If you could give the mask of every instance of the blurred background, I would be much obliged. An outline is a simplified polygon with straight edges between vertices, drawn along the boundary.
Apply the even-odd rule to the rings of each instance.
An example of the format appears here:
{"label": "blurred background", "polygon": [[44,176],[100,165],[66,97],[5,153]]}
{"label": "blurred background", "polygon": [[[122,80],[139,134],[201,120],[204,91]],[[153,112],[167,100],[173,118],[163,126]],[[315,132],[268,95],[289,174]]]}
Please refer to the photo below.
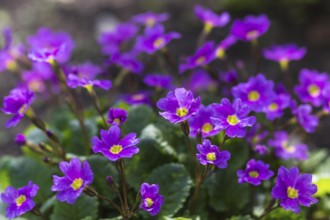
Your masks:
{"label": "blurred background", "polygon": [[[300,69],[304,67],[317,70],[321,72],[328,72],[330,68],[330,1],[324,0],[205,0],[198,1],[186,0],[61,0],[0,0],[0,28],[11,27],[17,42],[24,42],[27,36],[35,33],[38,28],[42,26],[50,27],[56,30],[62,30],[70,33],[76,43],[76,49],[71,63],[78,63],[90,60],[96,63],[102,63],[103,59],[97,41],[100,32],[111,29],[116,23],[129,20],[132,15],[148,11],[165,12],[170,13],[171,18],[166,24],[167,29],[182,33],[182,39],[171,43],[170,48],[177,57],[192,54],[196,49],[195,45],[199,34],[202,29],[202,24],[194,15],[194,5],[199,4],[217,12],[226,11],[230,12],[232,19],[241,18],[248,14],[257,15],[263,13],[268,15],[272,22],[270,30],[260,39],[261,47],[267,46],[271,44],[288,43],[294,42],[301,46],[307,47],[308,52],[302,61],[292,63],[290,73],[295,81]],[[14,128],[5,129],[4,125],[8,117],[1,112],[0,117],[0,156],[7,154],[17,155],[21,152],[14,142],[15,135],[25,129],[28,123],[24,121]],[[327,135],[330,128],[330,119],[322,121],[317,132],[308,138],[310,147],[330,147],[330,140]],[[240,42],[229,50],[229,58],[234,60],[241,59],[248,65],[251,58],[249,45]],[[1,73],[0,78],[0,96],[1,104],[3,99],[15,85],[12,75]],[[271,79],[277,80],[281,78],[277,64],[263,60],[261,71]],[[227,35],[230,25],[222,29],[215,29],[209,38],[219,42]],[[51,115],[47,115],[46,120],[51,120]],[[0,41],[3,42],[2,36]]]}

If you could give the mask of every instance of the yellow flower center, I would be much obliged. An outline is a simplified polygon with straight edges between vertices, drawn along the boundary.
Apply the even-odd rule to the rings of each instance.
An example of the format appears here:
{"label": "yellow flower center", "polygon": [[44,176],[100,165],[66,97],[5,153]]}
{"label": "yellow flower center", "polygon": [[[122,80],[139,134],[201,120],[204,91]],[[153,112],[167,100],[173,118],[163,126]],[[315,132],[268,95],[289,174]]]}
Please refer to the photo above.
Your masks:
{"label": "yellow flower center", "polygon": [[321,91],[320,92],[320,88],[316,85],[313,84],[309,86],[308,89],[309,94],[313,97],[315,97],[319,96]]}
{"label": "yellow flower center", "polygon": [[211,22],[206,22],[204,26],[204,31],[203,29],[204,33],[209,33],[213,28],[213,23]]}
{"label": "yellow flower center", "polygon": [[256,171],[251,171],[250,173],[249,171],[249,176],[255,178],[257,178],[259,175],[260,174]]}
{"label": "yellow flower center", "polygon": [[22,205],[26,200],[26,196],[22,195],[20,195],[16,200],[16,204],[18,207]]}
{"label": "yellow flower center", "polygon": [[248,94],[248,100],[253,102],[258,100],[260,97],[260,93],[258,91],[252,90],[254,91],[250,91]]}
{"label": "yellow flower center", "polygon": [[249,31],[246,36],[248,38],[246,39],[252,40],[257,38],[259,34],[260,33],[256,30],[251,30],[253,31]]}
{"label": "yellow flower center", "polygon": [[289,145],[288,141],[283,141],[282,144],[283,147],[286,152],[291,153],[295,151],[295,147],[293,145]]}
{"label": "yellow flower center", "polygon": [[239,123],[239,120],[236,115],[229,115],[227,118],[227,122],[231,125],[235,125]]}
{"label": "yellow flower center", "polygon": [[84,86],[89,93],[91,93],[93,90],[93,85],[89,84]]}
{"label": "yellow flower center", "polygon": [[6,63],[6,68],[11,71],[13,71],[17,70],[17,64],[15,60],[8,60]]}
{"label": "yellow flower center", "polygon": [[159,37],[161,38],[156,39],[153,44],[155,48],[157,48],[161,47],[164,43],[165,42],[163,38]]}
{"label": "yellow flower center", "polygon": [[213,130],[213,125],[209,123],[205,123],[202,127],[202,130],[204,133],[208,133]]}
{"label": "yellow flower center", "polygon": [[114,145],[110,148],[110,152],[113,154],[119,154],[122,150],[122,146],[120,145]]}
{"label": "yellow flower center", "polygon": [[39,91],[40,87],[42,86],[42,82],[38,80],[35,80],[31,81],[28,85],[29,89],[36,92]]}
{"label": "yellow flower center", "polygon": [[80,189],[83,183],[83,180],[80,178],[76,178],[72,183],[70,186],[72,187],[72,189],[76,190]]}
{"label": "yellow flower center", "polygon": [[184,107],[179,107],[181,108],[177,108],[176,111],[177,116],[182,117],[186,116],[188,114],[188,110]]}
{"label": "yellow flower center", "polygon": [[221,59],[225,57],[225,50],[223,48],[219,47],[216,51],[216,57],[220,58]]}
{"label": "yellow flower center", "polygon": [[206,59],[204,58],[206,57],[202,56],[200,57],[196,60],[196,64],[200,65],[200,64],[204,63]]}
{"label": "yellow flower center", "polygon": [[121,122],[119,118],[115,118],[114,121],[115,123],[120,124]]}
{"label": "yellow flower center", "polygon": [[291,187],[288,187],[287,192],[288,197],[292,199],[294,199],[298,197],[298,190],[295,189]]}
{"label": "yellow flower center", "polygon": [[151,207],[153,204],[154,203],[152,199],[150,198],[146,198],[145,200],[147,204],[147,207]]}
{"label": "yellow flower center", "polygon": [[208,161],[215,161],[216,160],[216,156],[214,152],[210,152],[212,153],[207,153],[206,158]]}
{"label": "yellow flower center", "polygon": [[132,98],[133,100],[138,101],[143,99],[144,97],[144,95],[140,94],[136,95],[133,95]]}
{"label": "yellow flower center", "polygon": [[281,59],[279,62],[280,66],[282,70],[287,70],[289,62],[287,59]]}
{"label": "yellow flower center", "polygon": [[52,66],[54,66],[56,62],[54,58],[52,57],[51,57],[46,61]]}
{"label": "yellow flower center", "polygon": [[277,103],[273,103],[271,104],[270,104],[268,108],[269,108],[270,111],[274,111],[278,110],[279,107]]}
{"label": "yellow flower center", "polygon": [[21,114],[23,114],[27,106],[25,103],[19,110],[18,112]]}
{"label": "yellow flower center", "polygon": [[154,19],[150,17],[150,19],[149,17],[146,21],[146,25],[149,26],[149,27],[154,25],[155,24],[155,20]]}

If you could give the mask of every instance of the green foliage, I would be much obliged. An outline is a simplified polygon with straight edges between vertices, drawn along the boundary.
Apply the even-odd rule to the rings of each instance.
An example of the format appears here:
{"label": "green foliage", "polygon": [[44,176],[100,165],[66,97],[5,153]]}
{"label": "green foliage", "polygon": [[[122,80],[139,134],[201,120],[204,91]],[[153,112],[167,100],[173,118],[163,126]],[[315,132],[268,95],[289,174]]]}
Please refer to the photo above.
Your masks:
{"label": "green foliage", "polygon": [[91,219],[97,219],[98,207],[99,203],[96,197],[90,197],[86,195],[81,195],[73,205],[56,201],[54,205],[54,209],[53,214],[52,214],[50,219],[53,220],[79,220],[83,219],[87,217],[91,217]]}
{"label": "green foliage", "polygon": [[279,208],[269,213],[264,219],[265,220],[277,220],[281,219],[290,220],[304,220],[305,218],[303,212],[298,213],[300,214],[295,214],[294,212],[285,210],[281,208]]}

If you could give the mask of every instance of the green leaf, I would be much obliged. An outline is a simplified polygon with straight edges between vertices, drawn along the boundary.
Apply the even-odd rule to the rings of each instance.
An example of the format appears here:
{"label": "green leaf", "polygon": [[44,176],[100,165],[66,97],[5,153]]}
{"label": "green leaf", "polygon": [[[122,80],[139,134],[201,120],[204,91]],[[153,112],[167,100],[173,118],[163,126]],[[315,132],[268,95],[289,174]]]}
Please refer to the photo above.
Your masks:
{"label": "green leaf", "polygon": [[265,220],[277,220],[281,219],[290,220],[304,220],[305,218],[303,212],[298,213],[300,214],[295,214],[294,212],[282,209],[283,208],[279,208],[269,213],[264,219]]}
{"label": "green leaf", "polygon": [[164,196],[164,203],[161,209],[159,216],[167,216],[171,217],[178,211],[181,209],[189,194],[190,189],[192,184],[192,181],[187,171],[183,165],[179,164],[172,163],[170,164],[166,164],[162,166],[157,168],[151,173],[146,182],[150,184],[158,184],[160,188],[160,194]]}
{"label": "green leaf", "polygon": [[228,220],[253,220],[253,218],[251,216],[247,215],[243,216],[233,216]]}
{"label": "green leaf", "polygon": [[54,205],[54,209],[53,214],[52,214],[50,219],[53,220],[80,220],[89,216],[93,219],[97,219],[98,207],[99,203],[96,197],[90,197],[86,195],[82,194],[73,205],[56,201]]}
{"label": "green leaf", "polygon": [[171,217],[165,216],[164,215],[163,220],[192,220],[192,218],[178,217],[173,218]]}
{"label": "green leaf", "polygon": [[139,136],[144,127],[145,127],[153,121],[155,117],[155,113],[153,111],[149,106],[143,105],[139,105],[133,107],[128,110],[128,115],[127,120],[122,126],[122,131],[127,134],[127,133],[134,132]]}
{"label": "green leaf", "polygon": [[323,196],[327,196],[325,195],[330,194],[330,177],[328,176],[323,176],[319,175],[318,177],[317,175],[317,181],[313,182],[316,184],[318,189],[315,195],[316,196],[322,197]]}
{"label": "green leaf", "polygon": [[226,150],[230,152],[231,153],[231,157],[229,161],[228,160],[228,165],[227,169],[234,170],[236,174],[236,170],[242,168],[245,164],[247,161],[249,157],[249,147],[243,139],[231,139],[227,140],[222,150]]}

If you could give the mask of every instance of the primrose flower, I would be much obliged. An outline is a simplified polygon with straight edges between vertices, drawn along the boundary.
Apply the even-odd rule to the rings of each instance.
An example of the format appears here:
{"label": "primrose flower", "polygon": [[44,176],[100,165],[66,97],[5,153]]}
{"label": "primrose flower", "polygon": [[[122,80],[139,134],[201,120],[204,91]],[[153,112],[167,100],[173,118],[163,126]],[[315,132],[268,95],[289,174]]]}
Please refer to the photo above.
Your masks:
{"label": "primrose flower", "polygon": [[181,36],[180,34],[176,32],[172,32],[165,34],[164,26],[160,25],[153,26],[155,27],[145,29],[145,35],[143,36],[139,36],[136,43],[135,48],[140,51],[143,51],[149,54],[152,54],[158,50],[166,46],[171,40],[180,38]]}
{"label": "primrose flower", "polygon": [[273,119],[280,118],[283,114],[283,110],[289,107],[290,105],[290,96],[286,94],[278,94],[268,106],[264,107],[263,112],[267,113],[266,114],[266,118],[270,120],[275,120]]}
{"label": "primrose flower", "polygon": [[273,81],[269,80],[267,80],[263,74],[259,74],[255,77],[250,77],[249,81],[245,83],[241,83],[234,87],[232,89],[233,96],[236,98],[240,98],[243,102],[249,106],[250,106],[251,110],[255,111],[256,112],[260,112],[272,102],[275,97],[275,93],[273,89],[274,85]]}
{"label": "primrose flower", "polygon": [[117,54],[113,56],[109,59],[109,64],[115,64],[124,69],[135,74],[139,74],[143,71],[144,67],[143,63],[138,60],[137,57],[137,51],[130,51],[130,52],[119,54]]}
{"label": "primrose flower", "polygon": [[226,25],[230,20],[230,14],[227,12],[223,12],[222,14],[218,15],[212,11],[208,9],[204,8],[199,5],[198,5],[196,6],[195,7],[195,14],[204,24],[204,30],[202,30],[206,33],[208,33],[215,27],[222,27]]}
{"label": "primrose flower", "polygon": [[127,104],[134,105],[144,104],[149,105],[151,104],[150,96],[150,92],[146,91],[141,91],[134,94],[124,96],[124,100]]}
{"label": "primrose flower", "polygon": [[186,87],[195,92],[208,91],[212,91],[216,90],[217,83],[205,70],[201,69],[198,69],[192,73],[188,81],[185,82]]}
{"label": "primrose flower", "polygon": [[67,85],[72,88],[80,87],[84,87],[89,91],[94,87],[96,87],[101,88],[105,90],[109,90],[111,88],[112,84],[113,83],[109,80],[90,80],[86,78],[80,78],[79,76],[72,74],[71,73],[68,77],[67,81]]}
{"label": "primrose flower", "polygon": [[221,59],[225,58],[226,54],[226,50],[237,42],[237,38],[232,35],[229,35],[217,45],[214,52],[216,57],[220,59]]}
{"label": "primrose flower", "polygon": [[265,131],[261,131],[261,127],[260,123],[256,123],[248,132],[246,136],[246,140],[251,146],[253,150],[262,155],[268,153],[268,148],[263,144],[262,143],[267,136],[268,136],[269,132],[264,130]]}
{"label": "primrose flower", "polygon": [[15,127],[23,117],[25,113],[28,109],[33,99],[34,93],[25,88],[21,88],[19,87],[12,90],[9,95],[4,98],[2,111],[6,114],[10,115],[14,115],[13,116],[10,120],[6,122],[6,127]]}
{"label": "primrose flower", "polygon": [[152,87],[158,88],[169,89],[172,87],[172,77],[167,75],[157,74],[148,74],[144,79],[144,83],[149,86]]}
{"label": "primrose flower", "polygon": [[297,214],[300,212],[300,205],[308,207],[318,202],[318,200],[312,196],[317,192],[317,186],[314,184],[312,184],[312,174],[300,174],[298,167],[293,167],[288,169],[283,166],[281,166],[278,171],[278,175],[276,181],[276,183],[272,190],[271,194],[273,198],[279,200],[281,207],[287,210],[291,210]]}
{"label": "primrose flower", "polygon": [[198,144],[197,147],[199,153],[196,154],[197,159],[199,160],[202,165],[206,165],[209,164],[214,165],[219,168],[223,169],[227,167],[227,162],[231,157],[230,152],[226,151],[227,150],[220,151],[218,147],[216,145],[212,145],[209,139],[204,139],[202,143],[203,144]]}
{"label": "primrose flower", "polygon": [[329,112],[330,112],[330,83],[328,84],[327,85],[323,91],[323,107],[324,111]]}
{"label": "primrose flower", "polygon": [[255,186],[256,186],[260,185],[262,181],[270,179],[274,174],[274,172],[270,170],[269,169],[269,164],[266,164],[262,161],[257,161],[253,159],[252,159],[247,162],[246,169],[244,170],[239,170],[237,171],[238,181],[240,183],[249,183]]}
{"label": "primrose flower", "polygon": [[231,30],[231,34],[237,38],[243,41],[254,41],[261,36],[268,30],[270,26],[270,22],[267,16],[265,15],[253,16],[249,15],[251,16],[247,16],[242,20],[235,20],[232,26]]}
{"label": "primrose flower", "polygon": [[112,125],[116,125],[119,126],[125,122],[127,118],[127,111],[123,109],[119,108],[110,108],[108,112],[108,118],[107,122]]}
{"label": "primrose flower", "polygon": [[160,115],[174,124],[185,121],[198,112],[200,105],[200,97],[194,98],[192,92],[187,90],[183,88],[178,88],[173,91],[170,91],[165,98],[161,98],[157,103],[157,107],[165,112],[161,112]]}
{"label": "primrose flower", "polygon": [[32,61],[41,62],[46,62],[51,64],[55,61],[59,63],[64,63],[68,61],[74,48],[74,42],[68,34],[64,32],[53,32],[51,29],[43,27],[38,30],[36,34],[27,38],[27,41],[30,47],[30,51],[28,56]]}
{"label": "primrose flower", "polygon": [[17,69],[17,63],[15,57],[14,57],[7,51],[0,51],[0,72],[7,70],[12,71],[16,71]]}
{"label": "primrose flower", "polygon": [[58,192],[56,197],[59,201],[63,202],[67,202],[69,204],[74,204],[76,200],[81,194],[86,186],[90,185],[93,181],[94,175],[90,166],[86,160],[82,164],[79,159],[74,158],[69,162],[64,161],[60,162],[59,167],[65,176],[61,177],[53,175],[53,185],[51,189],[54,192]]}
{"label": "primrose flower", "polygon": [[230,84],[237,82],[238,80],[238,74],[236,70],[231,70],[224,72],[220,72],[219,75],[219,79],[224,82],[227,83],[232,83]]}
{"label": "primrose flower", "polygon": [[271,47],[263,49],[263,55],[266,59],[278,62],[283,70],[286,70],[290,61],[301,60],[305,55],[307,50],[303,47],[299,48],[296,44],[286,44],[282,45],[272,45]]}
{"label": "primrose flower", "polygon": [[189,121],[190,131],[190,135],[194,137],[198,134],[200,133],[201,134],[203,138],[210,136],[213,136],[219,133],[220,129],[215,129],[215,126],[212,121],[211,118],[214,114],[213,105],[210,105],[206,107],[202,105],[201,106],[197,114],[189,118],[188,123]]}
{"label": "primrose flower", "polygon": [[153,184],[143,183],[142,184],[140,188],[141,199],[142,201],[140,205],[140,208],[145,210],[145,211],[149,212],[149,214],[153,216],[157,215],[160,211],[162,204],[163,206],[164,201],[163,196],[159,194],[159,187],[157,184]]}
{"label": "primrose flower", "polygon": [[276,156],[285,160],[292,159],[302,160],[306,160],[308,157],[308,147],[304,144],[299,142],[299,141],[289,137],[288,133],[285,131],[278,131],[274,133],[274,137],[268,141],[268,145],[272,147],[274,147]]}
{"label": "primrose flower", "polygon": [[26,144],[26,138],[24,134],[17,134],[15,138],[16,145],[17,144],[20,146],[22,146]]}
{"label": "primrose flower", "polygon": [[111,126],[108,131],[102,129],[100,133],[101,137],[101,141],[97,136],[93,137],[92,142],[92,149],[94,153],[102,153],[108,160],[112,161],[116,161],[122,158],[131,158],[135,154],[139,153],[139,149],[136,145],[139,143],[139,139],[137,139],[135,133],[131,133],[127,134],[124,138],[120,139],[121,133],[119,126]]}
{"label": "primrose flower", "polygon": [[34,197],[36,196],[39,189],[39,186],[35,184],[31,181],[29,181],[27,185],[17,189],[11,186],[8,186],[3,193],[0,194],[1,201],[6,204],[8,205],[6,209],[6,216],[8,219],[12,219],[17,217],[32,210],[34,208],[35,204],[33,200]]}
{"label": "primrose flower", "polygon": [[169,14],[167,13],[163,13],[157,14],[153,12],[148,12],[144,13],[133,16],[132,21],[136,23],[144,25],[148,27],[151,27],[155,25],[168,20],[169,18]]}
{"label": "primrose flower", "polygon": [[72,74],[76,75],[80,78],[94,79],[97,75],[99,75],[102,71],[101,67],[90,62],[86,62],[81,64],[70,66],[64,69],[65,74],[68,75]]}
{"label": "primrose flower", "polygon": [[315,132],[315,129],[318,125],[318,117],[314,115],[310,114],[312,113],[312,108],[310,105],[306,104],[295,107],[296,106],[292,106],[292,113],[296,116],[297,120],[307,133],[311,133]]}
{"label": "primrose flower", "polygon": [[250,108],[246,104],[242,103],[241,99],[235,99],[232,105],[227,98],[223,98],[219,104],[214,104],[213,107],[214,111],[214,115],[211,119],[216,129],[226,130],[226,135],[232,138],[236,137],[241,138],[245,136],[246,132],[245,127],[250,127],[256,122],[256,118],[253,116],[247,116],[250,112]]}
{"label": "primrose flower", "polygon": [[181,74],[186,71],[186,70],[195,68],[199,66],[204,66],[209,63],[214,59],[214,43],[212,42],[207,42],[199,48],[194,55],[191,56],[186,58],[185,63],[180,65],[179,69]]}
{"label": "primrose flower", "polygon": [[294,90],[302,102],[309,102],[313,105],[317,107],[323,104],[323,100],[322,93],[323,90],[326,86],[329,81],[329,78],[327,73],[319,73],[318,71],[314,70],[303,69],[300,71],[299,80],[300,84],[294,87]]}

